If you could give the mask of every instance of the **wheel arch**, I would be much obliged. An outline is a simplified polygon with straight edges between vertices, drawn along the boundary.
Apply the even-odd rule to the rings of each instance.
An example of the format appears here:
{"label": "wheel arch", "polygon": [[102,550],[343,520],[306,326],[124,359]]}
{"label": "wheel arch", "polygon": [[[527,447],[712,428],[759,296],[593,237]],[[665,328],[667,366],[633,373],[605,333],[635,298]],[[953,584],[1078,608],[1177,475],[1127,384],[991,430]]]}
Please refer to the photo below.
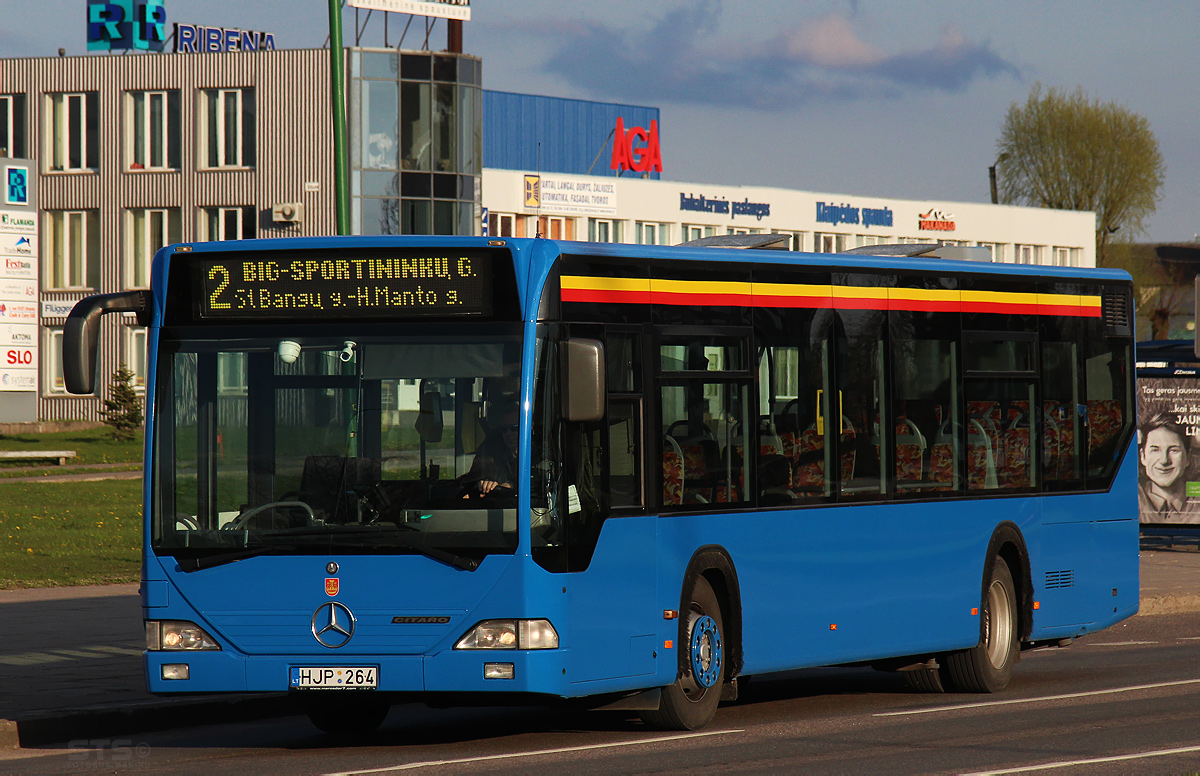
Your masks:
{"label": "wheel arch", "polygon": [[[742,609],[739,584],[735,566],[728,551],[719,545],[706,545],[696,550],[686,567],[681,588],[678,611],[682,614],[689,606],[695,582],[700,577],[704,577],[712,588],[721,606],[721,613],[725,631],[728,674],[726,679],[732,679],[740,673],[743,665],[742,636]],[[678,639],[680,666],[689,665],[690,660],[686,618],[680,615]]]}
{"label": "wheel arch", "polygon": [[[1029,556],[1022,532],[1016,524],[1010,521],[1004,521],[995,528],[990,540],[985,558],[981,586],[981,600],[986,596],[995,560],[999,558],[1006,562],[1014,582],[1019,620],[1018,625],[1018,637],[1020,641],[1027,641],[1032,632],[1033,622],[1033,588]],[[982,620],[980,624],[981,638],[983,625]]]}

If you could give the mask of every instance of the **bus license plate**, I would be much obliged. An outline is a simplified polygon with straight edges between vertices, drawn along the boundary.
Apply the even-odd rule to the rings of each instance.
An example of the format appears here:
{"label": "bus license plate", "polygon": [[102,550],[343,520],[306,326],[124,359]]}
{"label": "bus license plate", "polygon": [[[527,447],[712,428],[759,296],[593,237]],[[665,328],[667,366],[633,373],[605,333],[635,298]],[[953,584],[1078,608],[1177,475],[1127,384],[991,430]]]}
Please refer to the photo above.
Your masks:
{"label": "bus license plate", "polygon": [[322,689],[341,690],[345,689],[356,690],[373,690],[377,688],[377,667],[293,666],[290,670],[290,685],[291,689],[309,690]]}

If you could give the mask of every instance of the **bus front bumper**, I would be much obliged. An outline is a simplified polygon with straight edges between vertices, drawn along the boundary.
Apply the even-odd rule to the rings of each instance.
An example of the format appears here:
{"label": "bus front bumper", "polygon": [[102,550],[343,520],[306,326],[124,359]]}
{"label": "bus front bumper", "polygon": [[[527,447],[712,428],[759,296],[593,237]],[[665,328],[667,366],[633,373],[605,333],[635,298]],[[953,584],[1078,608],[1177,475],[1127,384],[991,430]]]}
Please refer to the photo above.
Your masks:
{"label": "bus front bumper", "polygon": [[376,691],[402,693],[535,693],[566,697],[570,695],[566,673],[567,651],[559,649],[547,650],[471,650],[449,651],[423,656],[389,656],[362,654],[346,654],[311,656],[248,656],[228,651],[144,652],[148,690],[154,694],[271,692],[324,692],[338,689],[299,690],[292,685],[293,668],[375,668]]}

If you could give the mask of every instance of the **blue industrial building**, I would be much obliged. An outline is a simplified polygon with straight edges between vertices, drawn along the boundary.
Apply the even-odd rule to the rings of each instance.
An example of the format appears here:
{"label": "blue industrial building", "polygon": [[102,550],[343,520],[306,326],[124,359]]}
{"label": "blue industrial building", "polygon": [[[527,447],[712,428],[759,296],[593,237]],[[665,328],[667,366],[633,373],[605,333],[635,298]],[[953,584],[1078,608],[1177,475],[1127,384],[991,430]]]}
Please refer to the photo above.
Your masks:
{"label": "blue industrial building", "polygon": [[[616,175],[617,171],[611,168],[613,138],[619,117],[627,131],[635,127],[649,128],[655,122],[661,131],[659,108],[485,90],[482,96],[483,166],[489,168],[575,174]],[[643,177],[642,173],[624,170],[625,177]],[[652,179],[660,179],[660,172],[652,171],[645,174]]]}

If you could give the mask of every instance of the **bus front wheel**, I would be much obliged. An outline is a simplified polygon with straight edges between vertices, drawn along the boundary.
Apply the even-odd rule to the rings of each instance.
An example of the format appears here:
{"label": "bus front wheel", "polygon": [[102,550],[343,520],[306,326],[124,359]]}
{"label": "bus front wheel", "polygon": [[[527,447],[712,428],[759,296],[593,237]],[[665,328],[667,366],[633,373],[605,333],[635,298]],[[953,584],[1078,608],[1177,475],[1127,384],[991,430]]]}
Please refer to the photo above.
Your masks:
{"label": "bus front wheel", "polygon": [[983,597],[981,612],[981,641],[974,647],[946,655],[944,676],[955,689],[966,692],[999,692],[1007,686],[1019,653],[1016,593],[1011,571],[1003,557],[993,558],[991,577]]}
{"label": "bus front wheel", "polygon": [[721,609],[715,593],[705,577],[698,577],[695,582],[688,611],[682,614],[687,617],[686,644],[680,644],[679,648],[685,651],[677,680],[670,686],[663,688],[658,710],[641,712],[642,719],[652,727],[671,730],[697,730],[707,725],[715,716],[725,678],[727,649]]}

